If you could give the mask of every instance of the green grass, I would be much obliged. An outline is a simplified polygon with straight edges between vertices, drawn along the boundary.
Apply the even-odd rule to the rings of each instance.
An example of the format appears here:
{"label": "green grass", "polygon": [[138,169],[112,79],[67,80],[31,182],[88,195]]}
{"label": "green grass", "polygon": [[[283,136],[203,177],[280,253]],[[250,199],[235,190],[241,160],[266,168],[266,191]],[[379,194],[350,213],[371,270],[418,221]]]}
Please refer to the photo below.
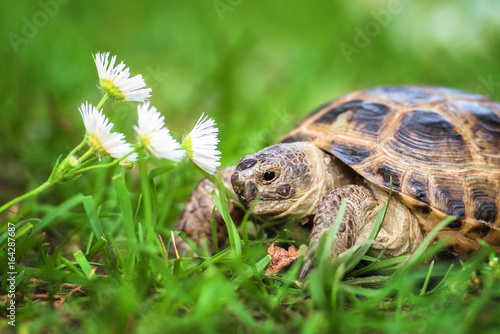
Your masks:
{"label": "green grass", "polygon": [[[212,256],[201,250],[198,257],[166,258],[155,240],[128,238],[124,221],[130,219],[135,223],[133,234],[148,235],[140,214],[125,218],[131,212],[130,193],[122,187],[123,175],[118,175],[114,180],[119,193],[115,212],[96,207],[92,196],[78,196],[72,199],[76,205],[47,209],[46,215],[68,217],[79,227],[57,246],[47,244],[39,234],[28,235],[19,228],[16,240],[17,251],[24,263],[17,266],[19,299],[24,305],[18,308],[17,320],[20,331],[44,332],[68,330],[86,332],[176,332],[274,332],[363,331],[369,329],[394,332],[441,332],[451,328],[464,333],[497,325],[498,299],[500,295],[500,265],[492,258],[487,262],[491,249],[487,244],[470,262],[454,264],[443,262],[433,263],[429,266],[423,263],[444,245],[427,248],[436,233],[429,234],[413,256],[384,260],[373,258],[357,251],[346,254],[332,263],[319,252],[317,266],[308,276],[305,287],[297,279],[301,258],[289,270],[274,277],[263,275],[270,258],[265,254],[270,240],[264,233],[243,234],[241,238],[229,216],[225,202],[215,197],[218,206],[226,220],[228,228],[234,235],[227,247]],[[89,238],[80,241],[87,248],[77,249],[79,243],[70,240],[77,236]],[[168,247],[170,234],[160,232]],[[447,219],[437,226],[436,232],[451,220]],[[103,231],[114,231],[105,237]],[[86,226],[88,233],[80,233]]]}
{"label": "green grass", "polygon": [[[46,9],[38,2],[0,3],[2,73],[0,111],[0,155],[3,161],[0,176],[0,205],[46,181],[58,156],[65,155],[82,140],[84,129],[77,108],[85,100],[97,104],[101,97],[91,53],[110,50],[131,67],[132,74],[143,74],[149,87],[153,88],[152,104],[166,115],[166,124],[178,140],[194,124],[203,111],[216,119],[219,125],[223,166],[234,165],[240,157],[272,144],[320,104],[354,90],[377,85],[426,84],[447,86],[485,94],[500,101],[500,24],[495,14],[499,9],[498,1],[401,1],[399,7],[379,25],[379,31],[363,41],[358,32],[370,27],[391,7],[387,1],[323,2],[294,3],[280,0],[268,4],[244,1],[225,2],[230,10],[220,13],[211,1],[132,3],[125,6],[120,2],[66,2],[16,48],[7,36],[22,35],[26,24]],[[16,224],[17,299],[16,330],[21,333],[74,332],[88,333],[245,332],[277,333],[350,332],[494,332],[499,330],[499,267],[486,247],[469,261],[451,264],[428,260],[442,245],[419,250],[415,257],[381,260],[365,255],[365,247],[331,264],[327,260],[319,263],[304,290],[296,281],[302,258],[277,277],[264,276],[269,242],[289,240],[291,231],[284,229],[272,238],[250,219],[238,229],[226,218],[231,240],[211,256],[201,246],[196,257],[178,259],[172,254],[166,259],[158,233],[169,250],[171,235],[184,202],[202,176],[190,165],[153,160],[126,172],[119,167],[89,172],[74,181],[58,184],[19,205],[19,216],[0,215],[0,266],[6,268],[7,223]],[[135,104],[107,102],[105,111],[117,128],[131,138],[136,120]],[[356,46],[357,51],[346,57],[340,45]],[[6,274],[2,275],[2,296],[6,293]],[[2,320],[0,331],[12,329]],[[2,302],[1,316],[7,312]],[[224,211],[224,200],[218,205]]]}

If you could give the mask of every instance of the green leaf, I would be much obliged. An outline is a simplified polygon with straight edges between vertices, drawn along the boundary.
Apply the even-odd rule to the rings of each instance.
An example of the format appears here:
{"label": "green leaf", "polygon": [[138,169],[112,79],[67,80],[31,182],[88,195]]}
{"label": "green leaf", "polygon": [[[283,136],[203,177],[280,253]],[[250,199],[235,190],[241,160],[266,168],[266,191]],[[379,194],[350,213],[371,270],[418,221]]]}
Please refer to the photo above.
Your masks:
{"label": "green leaf", "polygon": [[61,153],[57,159],[52,170],[48,180],[52,183],[53,182],[58,181],[54,178],[57,176],[58,169],[59,171],[60,163],[61,159],[63,155]]}

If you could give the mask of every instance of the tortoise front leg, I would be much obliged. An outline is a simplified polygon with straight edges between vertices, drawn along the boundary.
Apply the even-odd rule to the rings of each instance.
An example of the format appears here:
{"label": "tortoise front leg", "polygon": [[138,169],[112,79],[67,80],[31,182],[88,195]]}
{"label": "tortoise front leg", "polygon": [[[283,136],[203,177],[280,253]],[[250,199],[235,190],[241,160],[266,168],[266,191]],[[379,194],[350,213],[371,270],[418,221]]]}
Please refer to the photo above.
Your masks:
{"label": "tortoise front leg", "polygon": [[[377,214],[386,203],[388,197],[387,193],[375,187],[355,185],[351,184],[334,189],[323,201],[313,222],[313,228],[311,232],[309,249],[300,273],[300,279],[304,278],[312,266],[315,251],[322,234],[329,231],[333,225],[340,207],[342,199],[346,199],[346,211],[330,249],[332,260],[356,244],[367,240],[375,222]],[[408,254],[419,245],[423,238],[421,229],[416,218],[408,208],[396,198],[392,198],[382,227],[376,239],[386,250],[385,254],[390,257]],[[375,245],[371,248],[382,248]]]}
{"label": "tortoise front leg", "polygon": [[[184,232],[199,246],[201,238],[205,236],[209,246],[213,251],[212,238],[212,230],[210,222],[215,204],[212,198],[212,192],[218,188],[209,180],[204,178],[196,187],[186,202],[185,206],[180,215],[176,230]],[[227,237],[227,229],[223,219],[216,208],[213,217],[217,223],[217,238],[219,244],[223,244]],[[228,206],[230,214],[234,222],[238,225],[242,220],[244,213],[241,209],[235,206],[232,202],[228,200]],[[219,171],[221,174],[224,185],[232,191],[231,177],[236,167],[227,167]],[[175,239],[177,249],[179,250],[182,256],[190,247],[177,235]]]}

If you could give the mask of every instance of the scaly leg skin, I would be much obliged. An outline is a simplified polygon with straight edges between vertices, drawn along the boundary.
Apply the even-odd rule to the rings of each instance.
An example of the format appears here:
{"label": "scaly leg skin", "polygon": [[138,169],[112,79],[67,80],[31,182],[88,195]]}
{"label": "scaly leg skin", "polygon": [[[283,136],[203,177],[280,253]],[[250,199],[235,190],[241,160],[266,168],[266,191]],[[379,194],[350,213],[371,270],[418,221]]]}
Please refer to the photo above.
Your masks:
{"label": "scaly leg skin", "polygon": [[[388,196],[386,192],[370,184],[362,185],[351,184],[334,189],[323,201],[313,222],[313,228],[311,232],[309,249],[298,279],[303,279],[312,267],[315,251],[322,234],[329,231],[333,225],[343,198],[346,200],[346,211],[330,249],[330,253],[332,260],[356,244],[368,239],[369,234],[375,222],[377,214],[386,203]],[[422,231],[416,218],[408,208],[394,196],[391,201],[382,227],[376,239],[385,249],[385,256],[394,257],[411,253],[421,242],[423,238]],[[370,249],[381,250],[381,246],[373,245]]]}
{"label": "scaly leg skin", "polygon": [[[205,237],[209,247],[213,252],[212,231],[210,221],[215,204],[212,198],[212,191],[216,190],[216,186],[205,177],[196,187],[187,201],[183,210],[180,215],[176,230],[185,232],[199,247],[202,238]],[[215,209],[214,218],[217,223],[217,238],[219,245],[223,244],[227,237],[227,231],[225,223],[217,209]],[[230,214],[234,222],[238,225],[241,221],[244,215],[244,211],[235,206],[228,199],[228,206]],[[232,191],[231,177],[236,167],[227,167],[219,171],[222,176],[222,180],[225,186]],[[184,256],[190,248],[178,235],[175,239],[176,246],[181,256]]]}

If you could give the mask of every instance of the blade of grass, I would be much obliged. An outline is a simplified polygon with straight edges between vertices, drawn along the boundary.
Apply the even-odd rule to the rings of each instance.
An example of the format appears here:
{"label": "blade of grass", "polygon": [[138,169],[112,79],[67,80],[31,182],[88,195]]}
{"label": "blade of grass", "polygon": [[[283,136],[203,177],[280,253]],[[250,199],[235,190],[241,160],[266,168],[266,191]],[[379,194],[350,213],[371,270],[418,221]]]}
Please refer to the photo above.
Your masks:
{"label": "blade of grass", "polygon": [[[128,243],[126,266],[124,266],[123,258],[120,259],[121,267],[130,275],[134,270],[136,262],[138,238],[135,228],[134,217],[134,213],[130,196],[130,194],[126,185],[125,177],[123,173],[113,176],[113,184],[116,190],[117,196],[121,211]],[[121,253],[117,247],[115,242],[113,241],[112,245],[116,252],[120,257]]]}
{"label": "blade of grass", "polygon": [[[252,275],[256,277],[254,269],[252,266],[244,264],[244,268],[232,281],[232,287],[234,288],[238,288],[245,280],[249,279]],[[265,269],[269,262],[270,262],[271,258],[269,255],[267,255],[264,257],[256,263],[255,267],[257,271],[258,272],[259,272]],[[265,294],[266,296],[267,294],[267,290],[265,290]],[[259,277],[260,278],[260,274],[257,274]],[[264,288],[265,289],[265,285]]]}
{"label": "blade of grass", "polygon": [[48,254],[49,243],[43,243],[41,246],[38,261],[38,266],[47,266],[53,268],[55,267],[55,265],[52,259]]}
{"label": "blade of grass", "polygon": [[448,269],[445,274],[441,280],[430,292],[435,292],[437,291],[445,285],[447,281],[454,266],[454,263],[452,263],[448,268]]}
{"label": "blade of grass", "polygon": [[212,234],[212,238],[213,250],[214,254],[218,253],[219,251],[218,239],[217,232],[217,223],[213,217],[215,206],[213,211],[212,209],[212,217],[210,221]]}
{"label": "blade of grass", "polygon": [[332,226],[328,232],[322,234],[316,246],[310,245],[307,251],[306,256],[299,275],[301,279],[304,278],[312,263],[312,259],[317,259],[317,269],[313,271],[309,274],[309,281],[305,284],[311,293],[311,299],[314,304],[323,309],[328,309],[330,305],[328,304],[324,289],[329,280],[327,276],[339,267],[331,264],[331,251],[335,237],[345,213],[346,207],[346,200],[342,199],[336,218]]}
{"label": "blade of grass", "polygon": [[92,230],[95,236],[99,239],[104,237],[104,232],[100,222],[97,209],[94,200],[92,196],[87,196],[83,198],[83,204]]}
{"label": "blade of grass", "polygon": [[373,284],[380,283],[384,282],[390,278],[390,276],[382,276],[378,275],[376,276],[362,277],[352,278],[354,279],[345,280],[344,283],[350,285],[354,285]]}
{"label": "blade of grass", "polygon": [[219,262],[225,261],[227,258],[231,253],[231,249],[228,248],[221,251],[213,256],[208,258],[197,267],[197,269],[204,269],[211,266],[212,265]]}
{"label": "blade of grass", "polygon": [[86,251],[85,253],[88,254],[92,246],[93,236],[94,238],[94,233],[91,231],[88,239]]}
{"label": "blade of grass", "polygon": [[81,250],[80,250],[73,254],[73,255],[75,259],[84,273],[86,277],[90,279],[90,276],[92,272],[92,268],[89,263],[87,259]]}
{"label": "blade of grass", "polygon": [[325,247],[323,247],[320,255],[320,262],[318,266],[323,267],[328,264],[331,260],[330,254],[332,245],[333,247],[335,237],[337,233],[342,220],[345,214],[346,206],[346,200],[342,198],[342,201],[338,211],[337,216],[335,220],[333,225],[327,235],[325,243]]}
{"label": "blade of grass", "polygon": [[432,261],[429,267],[428,272],[425,279],[421,290],[420,295],[424,295],[426,292],[430,278],[432,274],[432,272],[434,265],[434,261]]}
{"label": "blade of grass", "polygon": [[[265,286],[259,273],[262,271],[270,260],[264,265],[264,268],[259,269],[259,264],[256,264],[254,259],[250,251],[251,247],[250,249],[248,234],[248,221],[250,214],[253,210],[255,206],[258,202],[258,197],[252,204],[249,210],[246,211],[241,224],[242,231],[243,241],[245,248],[245,253],[248,259],[253,272],[253,274],[256,279],[260,289],[266,295],[268,294],[267,290]],[[263,259],[258,262],[262,262]]]}
{"label": "blade of grass", "polygon": [[[31,221],[36,222],[40,222],[40,220],[35,218],[31,219],[29,219],[21,221],[15,224],[16,226],[15,236],[14,238],[16,239],[21,236],[25,234],[28,230],[34,227],[34,226],[31,222]],[[2,245],[6,241],[9,236],[9,235],[6,230],[5,232],[0,235],[0,245]]]}
{"label": "blade of grass", "polygon": [[59,205],[52,208],[51,209],[42,220],[33,227],[31,235],[33,235],[37,232],[48,227],[58,218],[62,216],[67,212],[73,208],[81,204],[85,198],[82,194],[78,194]]}
{"label": "blade of grass", "polygon": [[102,238],[98,240],[86,254],[86,257],[88,261],[90,261],[98,254],[99,254],[106,245],[107,244],[107,240],[103,238]]}
{"label": "blade of grass", "polygon": [[229,213],[229,210],[227,204],[227,199],[225,191],[225,187],[222,182],[221,175],[219,172],[217,179],[217,185],[219,196],[215,190],[212,192],[212,196],[217,208],[222,216],[227,228],[231,249],[233,249],[238,257],[241,257],[242,253],[241,239],[238,233],[235,225]]}
{"label": "blade of grass", "polygon": [[198,256],[202,256],[204,253],[198,246],[185,232],[173,231],[171,232],[175,235],[179,235],[188,245]]}
{"label": "blade of grass", "polygon": [[128,241],[133,246],[137,244],[137,238],[135,230],[134,218],[132,204],[130,198],[129,192],[126,186],[124,174],[122,173],[113,177],[113,183],[116,190],[117,196],[119,203],[123,219],[123,222],[125,229]]}
{"label": "blade of grass", "polygon": [[143,227],[141,223],[139,222],[137,223],[138,227],[138,240],[140,245],[144,244],[144,236]]}
{"label": "blade of grass", "polygon": [[[93,262],[89,261],[89,264],[93,266],[98,267],[105,268],[105,265],[101,264],[103,263]],[[68,267],[66,265],[65,263],[61,263],[63,264],[59,264],[55,269],[60,270]],[[77,265],[79,263],[75,261],[71,261],[71,262],[73,265]],[[77,269],[83,276],[83,273],[77,268]]]}
{"label": "blade of grass", "polygon": [[367,266],[363,268],[361,268],[351,273],[350,275],[355,276],[359,276],[368,273],[368,272],[393,267],[405,262],[409,257],[408,255],[398,257],[385,259],[383,260],[378,262],[374,262]]}
{"label": "blade of grass", "polygon": [[394,275],[396,277],[400,277],[404,276],[407,272],[417,264],[422,256],[426,250],[431,241],[434,239],[441,229],[448,225],[451,222],[457,218],[453,216],[449,216],[436,225],[426,236],[422,242],[415,251],[409,258],[406,263],[405,263],[398,269]]}
{"label": "blade of grass", "polygon": [[17,239],[27,233],[33,226],[34,225],[28,222],[16,230],[15,237]]}
{"label": "blade of grass", "polygon": [[[380,231],[386,215],[391,200],[392,194],[392,177],[390,177],[390,184],[387,202],[381,209],[378,213],[375,220],[374,224],[371,230],[367,240],[375,240],[377,236]],[[345,271],[348,272],[355,268],[361,260],[371,246],[371,244],[366,244],[361,247],[351,256],[349,258],[346,265]]]}
{"label": "blade of grass", "polygon": [[86,276],[73,264],[73,263],[62,256],[60,256],[59,259],[60,261],[64,262],[64,263],[68,269],[69,269],[79,276],[84,277]]}
{"label": "blade of grass", "polygon": [[[133,265],[127,266],[125,266],[124,260],[121,252],[117,245],[115,240],[113,236],[110,234],[108,235],[111,245],[115,251],[115,253],[116,253],[121,266],[121,268],[128,268],[127,274],[131,274],[133,270]],[[127,261],[131,261],[134,262],[135,258],[131,256],[129,257],[128,255],[127,260]]]}
{"label": "blade of grass", "polygon": [[[95,204],[94,200],[92,196],[85,196],[83,199],[83,204],[92,230],[97,239],[105,238],[104,232],[99,219],[98,211]],[[112,263],[109,249],[106,245],[103,249],[103,252],[108,261]]]}
{"label": "blade of grass", "polygon": [[139,169],[140,173],[142,197],[144,217],[144,222],[146,229],[146,240],[149,244],[155,244],[157,239],[154,230],[154,218],[152,192],[150,181],[148,174],[146,165],[144,157],[140,157],[139,162]]}
{"label": "blade of grass", "polygon": [[330,300],[331,298],[331,309],[335,312],[337,309],[338,302],[339,300],[339,291],[341,283],[341,280],[344,275],[345,271],[344,263],[341,263],[337,268],[331,282],[332,286]]}

